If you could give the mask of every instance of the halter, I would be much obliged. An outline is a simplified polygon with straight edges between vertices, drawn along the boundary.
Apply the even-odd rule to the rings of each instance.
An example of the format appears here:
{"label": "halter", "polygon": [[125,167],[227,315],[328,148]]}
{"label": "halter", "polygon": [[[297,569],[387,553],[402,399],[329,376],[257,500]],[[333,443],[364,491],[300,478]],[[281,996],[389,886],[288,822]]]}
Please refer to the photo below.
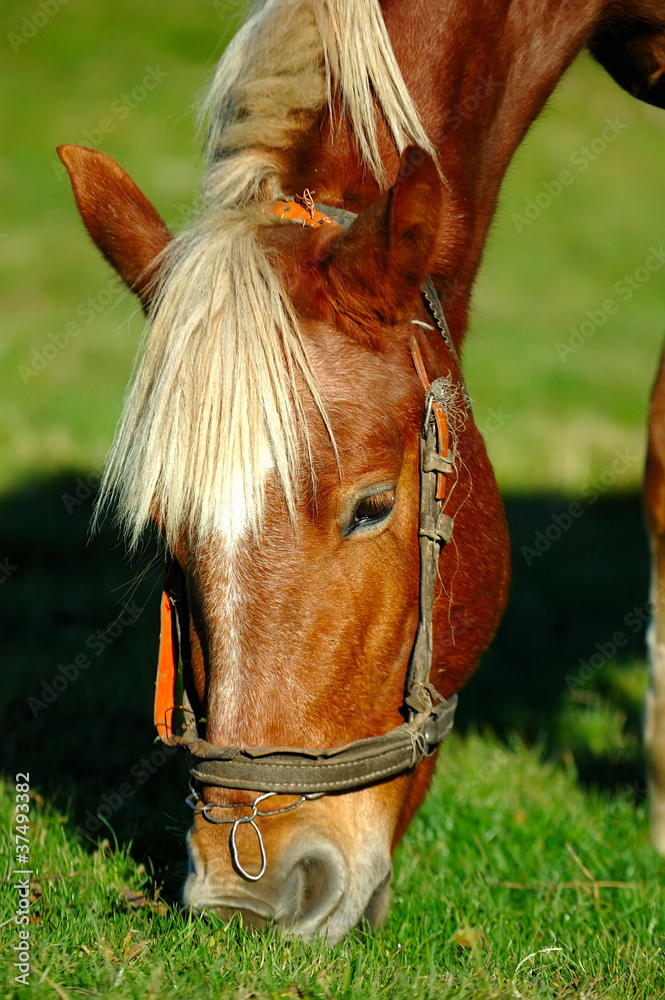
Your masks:
{"label": "halter", "polygon": [[[199,785],[262,790],[254,801],[227,806],[202,802],[192,781],[188,804],[212,823],[231,823],[230,848],[236,869],[249,880],[258,880],[266,870],[265,850],[256,818],[290,811],[307,800],[334,792],[344,792],[376,784],[410,771],[437,749],[451,731],[458,695],[444,699],[430,682],[433,642],[433,608],[440,550],[452,538],[453,518],[443,513],[447,477],[453,470],[446,413],[445,383],[441,378],[429,383],[419,346],[412,337],[411,348],[413,362],[425,392],[423,422],[419,436],[420,500],[419,531],[420,566],[419,622],[407,672],[404,703],[408,720],[386,733],[330,749],[317,750],[288,747],[256,747],[216,746],[199,737],[196,721],[199,706],[193,683],[188,640],[189,616],[183,573],[168,553],[161,607],[161,638],[153,720],[160,739],[185,750],[191,778]],[[315,205],[308,191],[299,200],[274,202],[267,212],[308,226],[347,225],[356,217],[343,209]],[[259,874],[248,874],[239,861],[236,845],[236,832],[241,824],[250,824],[257,834],[261,858]],[[455,360],[459,364],[442,308],[430,278],[423,287],[424,300]],[[275,794],[299,796],[298,801],[281,809],[261,810],[258,805]],[[181,735],[174,734],[172,717],[175,707],[181,707],[192,720]],[[250,809],[250,814],[238,818],[213,815],[213,810]],[[182,660],[183,705],[177,705],[178,662]]]}

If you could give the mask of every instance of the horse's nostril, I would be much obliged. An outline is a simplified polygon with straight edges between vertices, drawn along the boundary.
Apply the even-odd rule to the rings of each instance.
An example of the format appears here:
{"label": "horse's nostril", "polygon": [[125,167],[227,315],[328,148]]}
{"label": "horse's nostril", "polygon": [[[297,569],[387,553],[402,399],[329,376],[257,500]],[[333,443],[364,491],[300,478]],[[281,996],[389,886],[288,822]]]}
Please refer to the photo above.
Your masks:
{"label": "horse's nostril", "polygon": [[323,843],[304,852],[294,861],[287,883],[289,887],[276,918],[289,924],[296,933],[306,938],[317,932],[335,909],[343,895],[347,885],[347,867],[343,855],[333,844]]}
{"label": "horse's nostril", "polygon": [[390,902],[390,893],[392,874],[392,867],[389,868],[385,876],[375,889],[365,909],[363,917],[371,929],[376,929],[384,920],[387,914]]}

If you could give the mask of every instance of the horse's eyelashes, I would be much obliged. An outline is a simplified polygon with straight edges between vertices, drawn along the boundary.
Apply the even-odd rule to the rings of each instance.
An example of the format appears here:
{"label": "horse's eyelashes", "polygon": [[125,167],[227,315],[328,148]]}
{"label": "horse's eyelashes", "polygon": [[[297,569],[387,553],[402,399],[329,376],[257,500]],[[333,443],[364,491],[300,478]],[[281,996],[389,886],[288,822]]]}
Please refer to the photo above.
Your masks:
{"label": "horse's eyelashes", "polygon": [[377,525],[386,519],[393,510],[396,498],[395,488],[387,490],[362,498],[355,507],[347,533],[351,533],[357,529]]}

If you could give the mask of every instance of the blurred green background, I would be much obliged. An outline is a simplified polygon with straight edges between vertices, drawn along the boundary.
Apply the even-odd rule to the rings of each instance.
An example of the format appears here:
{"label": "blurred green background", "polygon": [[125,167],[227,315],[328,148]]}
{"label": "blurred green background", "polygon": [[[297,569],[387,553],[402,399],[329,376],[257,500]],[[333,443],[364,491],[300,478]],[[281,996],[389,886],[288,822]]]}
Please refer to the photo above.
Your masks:
{"label": "blurred green background", "polygon": [[[159,568],[150,547],[130,566],[111,526],[91,539],[88,530],[95,484],[113,433],[142,327],[140,312],[86,238],[54,148],[61,141],[96,145],[117,158],[177,231],[195,203],[201,162],[192,109],[242,11],[232,1],[203,4],[51,1],[35,29],[36,4],[4,0],[0,13],[2,92],[0,107],[0,284],[3,324],[0,339],[0,559],[6,753],[10,770],[29,769],[44,792],[70,802],[80,824],[141,756],[152,751],[150,718],[156,647]],[[583,779],[612,787],[629,784],[641,795],[640,706],[645,683],[643,614],[647,596],[647,550],[638,493],[642,471],[646,406],[663,332],[664,267],[642,279],[646,259],[665,242],[665,208],[661,199],[665,114],[628,98],[586,55],[575,64],[515,158],[480,275],[465,359],[469,387],[505,499],[514,545],[514,584],[510,606],[496,642],[461,699],[460,725],[519,733],[576,764]],[[155,849],[170,859],[188,821],[170,763],[112,816],[119,836],[135,836],[138,850],[164,822],[173,827]],[[523,553],[577,499],[583,512],[544,553],[531,557]],[[81,653],[91,661],[47,706],[44,692]],[[128,599],[145,608],[134,625],[112,629]],[[579,675],[600,644],[607,654],[587,678]],[[588,335],[575,350],[561,352],[584,323]],[[621,299],[615,287],[628,273],[637,287]],[[608,120],[618,123],[613,141],[601,139]],[[611,637],[619,631],[627,640],[609,656]],[[556,181],[563,170],[573,178],[558,194]],[[608,297],[619,305],[598,321]]]}

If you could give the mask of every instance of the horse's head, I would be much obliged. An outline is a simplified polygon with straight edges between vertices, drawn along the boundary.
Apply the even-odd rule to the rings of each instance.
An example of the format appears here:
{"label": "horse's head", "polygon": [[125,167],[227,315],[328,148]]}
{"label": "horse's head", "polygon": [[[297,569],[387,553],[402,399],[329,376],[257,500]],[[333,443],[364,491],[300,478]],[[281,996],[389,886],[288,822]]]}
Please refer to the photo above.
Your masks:
{"label": "horse's head", "polygon": [[[439,562],[440,584],[434,615],[435,650],[432,679],[445,697],[467,677],[494,630],[506,594],[506,540],[501,508],[481,441],[468,410],[456,360],[421,301],[421,288],[435,249],[444,193],[434,161],[419,151],[404,154],[397,183],[345,229],[333,222],[308,227],[252,210],[252,252],[230,276],[220,267],[206,272],[194,291],[183,287],[181,250],[171,255],[168,230],[130,179],[104,154],[67,147],[60,152],[71,174],[79,208],[93,239],[150,310],[156,272],[163,271],[145,368],[137,379],[134,437],[157,430],[162,449],[146,505],[181,569],[186,586],[192,681],[206,721],[200,735],[217,746],[331,748],[387,732],[402,723],[405,681],[419,619],[419,434],[423,419],[424,387],[413,360],[415,350],[430,377],[449,376],[454,463],[446,509],[454,521],[453,539]],[[230,826],[213,820],[251,815],[237,804],[254,801],[259,793],[204,785],[188,842],[191,864],[184,900],[196,910],[242,911],[253,923],[275,918],[304,936],[320,933],[335,941],[364,915],[374,925],[384,917],[388,901],[392,851],[424,794],[432,767],[432,759],[391,780],[306,801],[296,809],[259,819],[262,842],[248,821],[233,828],[233,853],[229,848]],[[256,262],[267,261],[285,294],[272,308],[287,310],[281,335],[297,322],[296,346],[268,340],[258,352],[240,340],[259,336],[251,295],[261,296],[272,279]],[[178,330],[162,330],[163,316],[192,326],[186,351]],[[294,804],[298,797],[277,795],[259,806],[265,812]],[[209,278],[231,288],[220,306]],[[149,468],[156,458],[145,447],[133,461]],[[261,880],[255,880],[263,842],[268,866]],[[225,345],[220,309],[234,330]],[[174,314],[169,281],[179,283]],[[199,342],[220,339],[209,355]],[[181,485],[170,492],[168,471]],[[244,265],[257,271],[249,281]]]}

